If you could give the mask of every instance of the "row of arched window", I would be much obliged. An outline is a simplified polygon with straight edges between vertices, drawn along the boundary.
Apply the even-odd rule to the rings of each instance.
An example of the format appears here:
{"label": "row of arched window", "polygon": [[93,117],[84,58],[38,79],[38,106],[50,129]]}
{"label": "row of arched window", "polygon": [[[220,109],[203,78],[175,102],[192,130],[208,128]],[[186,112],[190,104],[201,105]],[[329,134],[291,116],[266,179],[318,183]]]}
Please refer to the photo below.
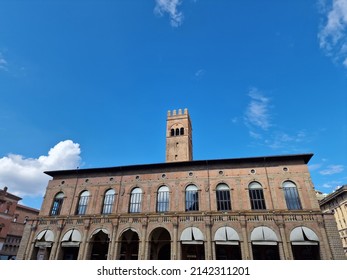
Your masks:
{"label": "row of arched window", "polygon": [[[266,204],[262,185],[258,182],[255,181],[250,183],[248,189],[251,208],[253,210],[266,210]],[[282,186],[287,207],[290,210],[298,210],[302,208],[297,188],[295,184],[291,181],[285,181]],[[230,193],[230,187],[226,184],[222,183],[217,185],[216,190],[216,195],[217,211],[232,211],[232,203]],[[185,211],[199,211],[199,190],[197,186],[192,183],[185,188]],[[169,205],[170,199],[170,192],[168,186],[160,186],[157,192],[156,207],[156,212],[166,212],[170,211]],[[141,187],[135,187],[130,194],[128,213],[141,213],[142,197],[143,193]],[[110,189],[105,192],[101,214],[111,214],[114,203],[116,193],[114,189]],[[89,191],[85,190],[79,196],[79,198],[75,213],[77,215],[85,215],[90,195]],[[53,216],[59,215],[61,210],[64,198],[63,192],[59,192],[54,198],[50,214]]]}

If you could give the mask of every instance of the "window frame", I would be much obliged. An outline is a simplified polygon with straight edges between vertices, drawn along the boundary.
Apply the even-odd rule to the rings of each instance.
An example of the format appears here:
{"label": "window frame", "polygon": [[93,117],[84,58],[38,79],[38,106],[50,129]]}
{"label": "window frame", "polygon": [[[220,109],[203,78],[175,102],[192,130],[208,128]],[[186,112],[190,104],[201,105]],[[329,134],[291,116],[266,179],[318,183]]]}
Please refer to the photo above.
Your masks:
{"label": "window frame", "polygon": [[165,185],[163,185],[158,188],[157,195],[156,212],[162,213],[163,212],[167,212],[169,211],[170,197],[169,187]]}
{"label": "window frame", "polygon": [[105,215],[113,213],[112,212],[114,203],[116,195],[116,194],[115,190],[111,188],[112,189],[109,189],[105,192],[103,202],[102,210],[102,214],[106,214]]}
{"label": "window frame", "polygon": [[88,204],[90,196],[90,192],[87,190],[85,190],[80,193],[78,202],[76,210],[76,215],[85,215],[87,211]]}
{"label": "window frame", "polygon": [[266,205],[263,188],[261,184],[259,182],[255,181],[253,182],[251,182],[248,187],[251,207],[252,210],[266,210]]}
{"label": "window frame", "polygon": [[288,210],[302,210],[302,206],[297,186],[295,183],[289,180],[287,180],[282,183],[282,187],[286,204]]}
{"label": "window frame", "polygon": [[134,187],[136,188],[133,188],[130,194],[129,205],[128,213],[141,213],[142,199],[143,190],[139,187]]}
{"label": "window frame", "polygon": [[230,189],[228,185],[224,183],[221,183],[217,185],[216,190],[216,195],[217,211],[230,211],[232,210],[231,203],[231,198]]}
{"label": "window frame", "polygon": [[199,190],[197,186],[193,184],[191,184],[187,186],[185,190],[185,210],[186,212],[199,211]]}
{"label": "window frame", "polygon": [[62,192],[58,192],[54,197],[52,205],[50,212],[50,216],[59,216],[62,208],[62,205],[64,201],[64,193]]}

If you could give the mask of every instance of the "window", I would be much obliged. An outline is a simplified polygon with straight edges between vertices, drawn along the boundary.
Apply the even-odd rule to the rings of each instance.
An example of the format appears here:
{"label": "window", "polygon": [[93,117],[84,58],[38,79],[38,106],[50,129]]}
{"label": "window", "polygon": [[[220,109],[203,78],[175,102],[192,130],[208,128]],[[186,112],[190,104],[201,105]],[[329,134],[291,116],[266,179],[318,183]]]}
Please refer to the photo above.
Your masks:
{"label": "window", "polygon": [[181,127],[180,130],[180,135],[184,135],[184,127]]}
{"label": "window", "polygon": [[77,215],[84,215],[86,212],[87,207],[89,198],[89,192],[87,191],[83,191],[80,195],[77,209],[76,214]]}
{"label": "window", "polygon": [[216,189],[217,208],[218,211],[226,211],[231,210],[230,190],[229,188],[226,184],[219,184]]}
{"label": "window", "polygon": [[249,193],[251,205],[251,209],[254,210],[261,210],[266,209],[265,201],[262,186],[257,182],[252,182],[249,186]]}
{"label": "window", "polygon": [[52,216],[56,216],[61,214],[60,213],[62,206],[64,198],[64,194],[61,192],[60,192],[55,195],[52,206],[50,215]]}
{"label": "window", "polygon": [[190,185],[186,188],[185,195],[185,205],[186,211],[198,211],[199,209],[198,192],[198,188],[194,185]]}
{"label": "window", "polygon": [[131,191],[129,208],[129,212],[132,213],[137,213],[141,212],[142,191],[140,188],[136,187]]}
{"label": "window", "polygon": [[284,191],[285,201],[286,199],[287,208],[290,210],[297,210],[302,209],[300,201],[299,196],[296,185],[293,182],[289,181],[285,181],[282,185]]}
{"label": "window", "polygon": [[112,189],[110,189],[106,191],[104,197],[102,212],[102,214],[108,214],[112,213],[112,209],[114,201],[115,195],[115,191]]}
{"label": "window", "polygon": [[157,198],[157,212],[167,212],[169,209],[169,188],[166,186],[162,186],[158,189]]}

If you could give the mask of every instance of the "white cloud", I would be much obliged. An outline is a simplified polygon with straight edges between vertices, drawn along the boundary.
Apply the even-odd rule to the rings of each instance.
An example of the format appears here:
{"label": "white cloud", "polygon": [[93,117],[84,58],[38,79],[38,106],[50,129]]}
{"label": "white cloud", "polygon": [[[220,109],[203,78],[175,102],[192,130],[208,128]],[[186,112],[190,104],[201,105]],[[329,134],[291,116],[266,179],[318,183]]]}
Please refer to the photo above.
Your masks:
{"label": "white cloud", "polygon": [[347,44],[347,0],[328,0],[320,3],[324,17],[324,22],[318,35],[320,46],[322,49],[326,51],[327,55],[331,57],[336,61],[341,62],[347,69],[347,50],[346,52]]}
{"label": "white cloud", "polygon": [[330,165],[325,169],[320,171],[319,173],[322,175],[331,175],[343,172],[344,170],[344,166],[342,165]]}
{"label": "white cloud", "polygon": [[79,145],[80,144],[74,143],[70,140],[66,140],[60,142],[50,149],[47,155],[43,155],[37,158],[26,158],[21,155],[11,154],[5,157],[0,158],[0,187],[8,186],[10,192],[21,197],[26,196],[36,196],[43,195],[48,181],[50,177],[42,172],[46,171],[66,169],[73,169],[78,167],[81,161],[80,154],[81,153]]}
{"label": "white cloud", "polygon": [[270,117],[269,110],[269,98],[265,97],[258,89],[254,88],[252,88],[248,94],[251,99],[250,103],[249,103],[245,113],[245,120],[248,125],[265,130],[266,130],[271,127]]}
{"label": "white cloud", "polygon": [[167,13],[168,14],[169,14],[171,26],[176,27],[180,26],[182,24],[183,20],[183,13],[179,11],[178,10],[178,6],[181,5],[182,1],[180,0],[155,0],[156,4],[155,8],[154,9],[155,14],[162,16]]}
{"label": "white cloud", "polygon": [[8,71],[8,63],[1,52],[0,53],[0,70]]}

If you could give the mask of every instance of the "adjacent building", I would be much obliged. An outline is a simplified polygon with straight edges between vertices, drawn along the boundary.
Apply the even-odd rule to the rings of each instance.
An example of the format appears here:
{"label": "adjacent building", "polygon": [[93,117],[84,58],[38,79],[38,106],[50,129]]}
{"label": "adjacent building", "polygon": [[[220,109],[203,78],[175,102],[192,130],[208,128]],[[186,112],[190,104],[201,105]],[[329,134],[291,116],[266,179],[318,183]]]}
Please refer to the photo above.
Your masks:
{"label": "adjacent building", "polygon": [[347,257],[347,222],[346,224],[347,218],[347,185],[343,185],[343,186],[339,188],[319,201],[320,207],[323,213],[333,213],[336,221],[338,230],[343,246],[344,251]]}
{"label": "adjacent building", "polygon": [[193,160],[192,125],[187,109],[168,112],[166,124],[166,162],[160,163],[44,172],[52,178],[48,184],[38,219],[27,224],[18,259],[63,259],[86,260],[92,259],[147,260],[167,259],[180,260],[280,259],[284,260],[301,259],[345,259],[333,214],[323,213],[320,209],[307,165],[313,154],[305,154],[202,160]]}
{"label": "adjacent building", "polygon": [[16,259],[17,254],[20,244],[25,225],[30,220],[35,220],[38,214],[39,214],[39,210],[28,207],[17,203],[22,199],[15,195],[8,192],[8,188],[4,186],[3,190],[0,190],[0,260],[11,260]]}

